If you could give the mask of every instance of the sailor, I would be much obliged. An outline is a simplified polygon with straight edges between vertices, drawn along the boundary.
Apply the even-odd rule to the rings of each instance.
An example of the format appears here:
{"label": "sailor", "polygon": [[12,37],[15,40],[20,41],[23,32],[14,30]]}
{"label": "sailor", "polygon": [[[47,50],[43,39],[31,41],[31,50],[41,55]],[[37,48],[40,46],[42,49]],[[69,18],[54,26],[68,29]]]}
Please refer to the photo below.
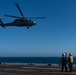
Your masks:
{"label": "sailor", "polygon": [[65,67],[65,72],[67,72],[67,68],[66,63],[65,53],[62,53],[61,64],[61,68],[62,66],[61,71],[62,73],[64,69]]}
{"label": "sailor", "polygon": [[71,53],[69,53],[69,59],[68,57],[69,67],[69,72],[72,72],[73,66],[73,57]]}

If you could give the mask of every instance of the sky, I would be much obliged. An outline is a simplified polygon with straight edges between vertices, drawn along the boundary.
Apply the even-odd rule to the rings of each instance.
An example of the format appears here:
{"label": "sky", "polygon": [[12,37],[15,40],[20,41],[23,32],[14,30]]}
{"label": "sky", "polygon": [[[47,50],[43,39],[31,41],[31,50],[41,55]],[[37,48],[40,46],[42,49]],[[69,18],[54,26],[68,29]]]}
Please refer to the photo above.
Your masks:
{"label": "sky", "polygon": [[6,15],[12,15],[21,16],[21,15],[14,3],[18,3],[25,17],[48,17],[45,19],[31,19],[37,23],[37,25],[32,27],[31,26],[28,30],[26,27],[6,27],[4,30],[1,26],[0,29],[0,57],[46,57],[57,56],[61,56],[62,53],[67,52],[68,54],[71,53],[74,55],[72,56],[76,56],[76,0],[0,0],[0,18],[2,19],[3,23],[7,23],[12,22],[16,19],[15,18],[7,17],[3,16]]}

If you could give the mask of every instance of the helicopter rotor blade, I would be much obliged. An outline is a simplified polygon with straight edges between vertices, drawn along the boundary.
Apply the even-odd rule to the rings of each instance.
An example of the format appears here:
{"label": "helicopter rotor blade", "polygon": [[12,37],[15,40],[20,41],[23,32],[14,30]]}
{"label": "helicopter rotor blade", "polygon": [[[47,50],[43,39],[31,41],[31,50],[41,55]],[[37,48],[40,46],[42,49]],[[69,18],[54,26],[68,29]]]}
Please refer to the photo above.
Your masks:
{"label": "helicopter rotor blade", "polygon": [[34,19],[46,19],[46,17],[29,17],[27,18]]}
{"label": "helicopter rotor blade", "polygon": [[23,17],[24,17],[24,16],[18,4],[16,2],[15,4],[16,6]]}
{"label": "helicopter rotor blade", "polygon": [[4,16],[9,17],[18,18],[22,18],[17,16],[6,15]]}

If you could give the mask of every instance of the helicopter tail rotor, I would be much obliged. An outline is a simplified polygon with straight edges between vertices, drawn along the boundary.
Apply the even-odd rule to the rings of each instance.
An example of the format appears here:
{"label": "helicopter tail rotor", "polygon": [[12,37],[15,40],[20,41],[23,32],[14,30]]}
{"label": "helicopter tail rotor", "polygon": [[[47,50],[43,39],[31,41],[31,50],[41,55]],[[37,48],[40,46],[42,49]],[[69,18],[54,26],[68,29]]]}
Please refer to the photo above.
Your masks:
{"label": "helicopter tail rotor", "polygon": [[0,20],[0,26],[4,28],[5,28],[5,25],[4,27],[1,17]]}

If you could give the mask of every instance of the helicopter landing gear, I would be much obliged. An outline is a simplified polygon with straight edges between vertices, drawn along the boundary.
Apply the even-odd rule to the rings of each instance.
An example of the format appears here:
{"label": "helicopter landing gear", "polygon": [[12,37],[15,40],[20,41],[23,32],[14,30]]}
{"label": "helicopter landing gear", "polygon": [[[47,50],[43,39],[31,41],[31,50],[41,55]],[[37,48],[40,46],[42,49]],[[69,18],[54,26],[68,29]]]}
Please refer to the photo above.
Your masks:
{"label": "helicopter landing gear", "polygon": [[29,29],[29,27],[26,28]]}

